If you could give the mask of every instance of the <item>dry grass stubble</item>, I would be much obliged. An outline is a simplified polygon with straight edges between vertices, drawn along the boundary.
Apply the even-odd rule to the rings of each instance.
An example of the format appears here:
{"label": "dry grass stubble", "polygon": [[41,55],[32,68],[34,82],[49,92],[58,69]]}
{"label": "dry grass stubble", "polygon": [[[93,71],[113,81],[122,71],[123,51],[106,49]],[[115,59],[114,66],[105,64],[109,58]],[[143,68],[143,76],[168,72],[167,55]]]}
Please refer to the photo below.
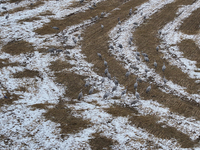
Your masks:
{"label": "dry grass stubble", "polygon": [[22,53],[33,52],[34,50],[34,48],[31,43],[29,43],[23,40],[18,41],[14,40],[10,42],[9,42],[5,45],[3,46],[2,51],[8,53],[12,55],[18,55]]}
{"label": "dry grass stubble", "polygon": [[181,41],[182,42],[178,44],[180,51],[184,53],[183,54],[184,58],[188,58],[190,60],[195,61],[197,62],[196,66],[199,67],[200,67],[200,49],[195,43],[193,40],[187,39],[189,40],[185,40]]}
{"label": "dry grass stubble", "polygon": [[10,64],[9,59],[0,59],[0,69],[4,67],[13,66],[18,66],[18,63],[11,63]]}
{"label": "dry grass stubble", "polygon": [[181,31],[186,34],[195,34],[199,33],[200,29],[200,22],[199,18],[200,14],[200,8],[199,8],[193,12],[189,17],[184,20],[179,29]]}
{"label": "dry grass stubble", "polygon": [[[110,1],[110,5],[107,5],[110,10],[110,6],[113,10],[113,4],[115,7],[119,7],[120,10],[116,10],[112,12],[109,16],[101,19],[91,26],[85,29],[82,47],[82,52],[87,56],[86,60],[94,64],[94,71],[98,73],[99,75],[103,75],[102,74],[106,68],[104,65],[103,60],[98,58],[97,53],[101,53],[102,56],[108,63],[109,68],[108,69],[112,77],[116,76],[120,84],[127,85],[129,89],[129,85],[133,79],[135,83],[135,76],[132,74],[129,78],[129,79],[125,78],[125,73],[126,75],[127,70],[123,68],[122,62],[117,61],[108,51],[108,46],[110,45],[106,42],[110,40],[108,36],[109,31],[115,26],[116,26],[118,22],[117,17],[118,19],[119,16],[122,21],[128,17],[128,13],[130,8],[133,7],[133,11],[134,11],[134,7],[139,5],[146,1],[146,0],[141,1],[139,0],[133,0],[126,3],[121,3],[116,6],[114,5],[116,5],[115,1]],[[101,24],[103,24],[105,28],[101,29],[101,28]]]}
{"label": "dry grass stubble", "polygon": [[63,104],[65,103],[59,102],[54,108],[48,109],[46,113],[44,113],[45,118],[52,121],[60,124],[59,128],[61,128],[61,137],[63,138],[69,134],[74,133],[76,133],[81,130],[87,128],[90,124],[89,120],[84,120],[81,118],[74,117],[72,114],[72,110],[68,108]]}
{"label": "dry grass stubble", "polygon": [[25,78],[23,77],[28,78],[26,77],[30,78],[34,78],[35,76],[40,77],[39,71],[37,71],[25,69],[24,71],[20,72],[18,72],[14,74],[13,75],[14,78]]}
{"label": "dry grass stubble", "polygon": [[[120,11],[113,12],[108,18],[104,18],[86,29],[85,32],[82,46],[83,48],[82,50],[87,56],[86,60],[94,64],[94,71],[101,75],[104,71],[105,67],[103,63],[103,60],[99,59],[96,53],[99,52],[102,54],[103,58],[105,58],[108,63],[109,67],[109,71],[112,76],[116,76],[118,79],[120,84],[127,86],[128,84],[128,91],[135,92],[134,88],[134,84],[137,76],[132,75],[126,80],[125,75],[126,71],[119,62],[115,60],[115,58],[110,56],[108,52],[108,45],[106,41],[110,40],[108,39],[108,33],[112,27],[114,27],[117,23],[117,17],[123,18],[127,17],[127,10],[130,10],[126,7],[130,7],[130,3],[133,1],[129,1],[131,2],[123,5]],[[156,52],[155,47],[159,44],[159,40],[155,37],[161,25],[165,25],[168,21],[173,19],[175,17],[175,13],[178,7],[178,6],[182,2],[178,1],[178,2],[171,4],[167,5],[164,9],[152,16],[152,19],[147,22],[147,24],[141,26],[136,32],[136,44],[139,45],[139,50],[147,52],[150,58],[150,62],[154,58],[157,60],[158,64],[162,64],[164,60],[155,56],[159,55],[152,52],[152,50]],[[150,97],[164,105],[170,108],[171,112],[177,112],[185,116],[194,116],[200,120],[199,109],[196,102],[191,102],[183,101],[178,97],[171,94],[167,94],[160,91],[157,85],[152,85],[152,91],[148,95],[144,92],[149,84],[144,82],[138,84],[138,90],[141,95],[145,99],[149,99]],[[166,61],[167,68],[165,76],[169,77],[170,79],[169,74],[175,70],[177,70],[177,68],[173,66],[168,66]],[[178,70],[177,72],[179,76],[184,77],[180,80],[187,79],[187,75]],[[99,27],[102,23],[105,26],[103,30]],[[159,65],[157,70],[161,70],[162,65]],[[155,25],[154,26],[155,22],[160,22],[159,24],[160,26]],[[183,1],[182,5],[183,4],[192,3],[187,2]],[[162,71],[156,71],[161,74],[162,74]],[[149,64],[150,68],[154,66]],[[137,4],[135,0],[133,4]],[[170,12],[171,14],[167,14]]]}
{"label": "dry grass stubble", "polygon": [[102,149],[106,150],[110,150],[112,149],[112,145],[114,144],[113,140],[104,136],[102,136],[98,133],[94,133],[96,134],[93,134],[93,137],[95,138],[89,139],[89,143],[92,149],[93,150],[104,150]]}
{"label": "dry grass stubble", "polygon": [[[75,14],[71,14],[67,16],[63,19],[59,20],[53,19],[47,24],[46,24],[41,28],[36,29],[34,32],[35,32],[42,35],[46,34],[50,34],[57,33],[61,31],[67,27],[68,26],[70,26],[78,24],[82,22],[91,18],[91,17],[95,17],[96,15],[100,16],[101,12],[108,12],[122,4],[122,1],[124,0],[111,0],[113,1],[106,0],[108,1],[103,1],[97,4],[97,8],[96,6],[94,10],[89,10],[91,9],[84,11],[86,12],[82,12]],[[59,28],[59,30],[52,29],[52,26],[55,26]],[[127,13],[128,15],[128,10]]]}
{"label": "dry grass stubble", "polygon": [[[93,63],[95,65],[94,68],[97,73],[101,75],[104,71],[105,68],[102,60],[98,59],[97,52],[101,53],[108,63],[109,67],[109,71],[112,76],[116,76],[121,84],[128,85],[128,90],[133,92],[132,87],[134,83],[136,78],[133,74],[126,80],[125,75],[126,71],[118,61],[108,53],[108,45],[107,41],[109,40],[108,33],[117,23],[117,19],[119,16],[122,20],[126,18],[130,8],[138,5],[146,1],[134,0],[122,5],[120,11],[117,10],[112,13],[108,18],[104,18],[100,20],[95,24],[85,30],[84,38],[83,43],[83,53],[85,53],[87,57],[86,60]],[[156,136],[163,138],[169,138],[173,137],[177,139],[183,147],[192,147],[194,144],[187,135],[181,133],[174,128],[167,127],[163,130],[162,124],[157,124],[157,119],[154,118],[154,116],[132,116],[130,119],[131,122],[139,127],[143,128],[147,130]],[[75,133],[81,129],[86,128],[89,123],[90,122],[71,116],[71,110],[63,105],[64,104],[60,103],[52,109],[48,109],[45,115],[46,118],[58,123],[60,123],[61,132],[64,136],[70,133]],[[89,10],[84,13],[76,14],[68,17],[64,20],[56,21],[58,20],[53,21],[42,29],[35,31],[40,34],[44,34],[55,33],[55,30],[50,31],[50,26],[58,26],[62,31],[66,26],[79,23],[84,20],[99,14],[103,11],[111,10],[121,5],[123,1],[119,1],[107,1],[100,3],[98,7],[93,11]],[[186,115],[197,116],[199,119],[199,108],[192,105],[192,104],[185,102],[179,103],[179,98],[168,94],[164,94],[160,92],[156,86],[154,86],[150,94],[147,97],[144,92],[144,88],[148,85],[143,82],[140,84],[139,82],[139,90],[144,98],[155,97],[156,94],[156,99],[160,99],[159,103],[160,102],[166,105],[170,103],[169,108],[176,112],[182,113]],[[84,82],[85,77],[72,73],[55,73],[56,81],[63,84],[67,86],[66,95],[72,98],[76,98],[81,88],[83,88],[85,81]],[[98,143],[108,143],[105,147],[109,146],[113,143],[111,139],[106,139],[98,136],[92,140],[90,144],[95,143],[94,146]],[[153,46],[154,50],[159,41],[156,40],[156,43],[151,41],[150,42]],[[111,111],[109,110],[107,111],[115,116],[120,115],[115,111]],[[131,114],[129,113],[126,114],[126,109],[122,109],[123,115],[126,116]],[[102,31],[99,24],[104,24],[104,28]],[[151,30],[155,34],[157,34],[157,27],[155,30]],[[174,98],[174,101],[178,103],[175,107],[172,98]],[[160,19],[166,23],[169,21],[165,17],[166,21]],[[63,68],[62,66],[55,71],[58,71]],[[83,92],[84,93],[88,92],[88,90],[84,89]],[[175,3],[175,9],[179,3]],[[182,104],[185,109],[181,110]],[[147,35],[143,34],[142,33],[143,38]],[[13,53],[11,49],[11,51],[8,50],[9,53]],[[172,9],[169,6],[168,11]],[[167,68],[171,68],[168,65],[167,63]],[[67,20],[72,20],[70,21],[66,23]],[[147,52],[146,48],[143,51]],[[99,145],[104,147],[103,144]],[[168,102],[161,102],[166,101]]]}

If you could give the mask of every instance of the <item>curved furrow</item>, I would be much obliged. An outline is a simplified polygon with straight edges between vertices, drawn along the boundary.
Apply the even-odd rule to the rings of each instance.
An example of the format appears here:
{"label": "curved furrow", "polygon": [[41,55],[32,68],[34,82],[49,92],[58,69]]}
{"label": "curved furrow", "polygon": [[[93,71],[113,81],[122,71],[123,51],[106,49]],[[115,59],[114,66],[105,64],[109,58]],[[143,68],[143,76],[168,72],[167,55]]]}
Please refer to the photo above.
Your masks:
{"label": "curved furrow", "polygon": [[[82,46],[82,52],[87,56],[86,60],[94,64],[94,69],[99,75],[103,75],[102,74],[106,68],[105,67],[102,60],[98,58],[97,53],[101,53],[102,57],[108,62],[109,69],[109,73],[110,71],[112,77],[115,76],[119,79],[119,83],[123,83],[125,85],[129,85],[129,81],[132,79],[128,80],[125,77],[126,71],[118,61],[113,57],[111,55],[108,51],[109,46],[107,42],[109,40],[108,33],[113,27],[117,25],[118,21],[118,17],[119,17],[121,21],[122,21],[128,17],[128,13],[131,6],[135,11],[135,7],[145,2],[146,0],[140,1],[142,0],[134,0],[124,3],[122,6],[115,10],[111,12],[108,17],[105,17],[99,20],[98,22],[91,26],[85,29],[84,32]],[[101,24],[105,26],[102,30],[101,25]],[[131,74],[131,79],[132,77],[136,78],[132,75]]]}
{"label": "curved furrow", "polygon": [[[156,47],[163,41],[160,41],[157,37],[158,31],[162,28],[163,28],[165,24],[173,20],[176,16],[176,12],[179,6],[181,5],[188,4],[192,4],[193,0],[189,1],[177,1],[171,4],[166,5],[161,11],[155,14],[150,18],[152,19],[147,20],[145,24],[144,24],[135,30],[134,35],[136,44],[138,47],[138,51],[142,51],[147,53],[148,54],[151,61],[149,62],[152,62],[147,65],[151,67],[154,60],[157,62],[158,66],[156,70],[157,73],[161,75],[165,75],[166,79],[171,80],[172,82],[187,88],[186,90],[190,93],[198,93],[199,84],[198,86],[193,79],[188,78],[188,75],[182,72],[182,70],[173,65],[169,64],[171,63],[164,59],[162,59],[163,55],[162,53],[156,51]],[[167,68],[164,73],[162,72],[162,68],[164,62]]]}
{"label": "curved furrow", "polygon": [[[149,133],[148,129],[144,127],[143,130],[141,124],[136,123],[136,125],[134,124],[130,124],[130,120],[125,117],[119,117],[124,115],[113,115],[112,112],[107,111],[110,113],[103,112],[100,108],[96,109],[95,110],[95,105],[89,105],[85,103],[81,101],[81,103],[76,105],[75,108],[77,110],[81,110],[83,111],[82,115],[87,119],[91,118],[91,121],[96,125],[94,126],[98,126],[97,130],[97,134],[98,132],[102,132],[101,135],[103,135],[107,137],[108,138],[113,138],[111,139],[118,142],[113,146],[113,149],[122,149],[126,148],[131,149],[138,148],[143,148],[148,147],[148,143],[153,143],[150,146],[153,148],[159,147],[162,148],[172,148],[179,147],[180,149],[181,145],[175,140],[177,139],[171,140],[159,138],[150,133]],[[145,116],[137,116],[133,115],[133,117],[136,117],[134,121],[138,122],[142,119],[140,118],[145,118]],[[124,108],[119,109],[119,107],[117,107],[119,110],[124,109],[129,112],[128,114],[132,116],[130,113],[131,110],[128,111],[128,109]],[[105,108],[109,107],[109,103],[104,103]],[[152,142],[151,138],[155,139]],[[85,108],[83,107],[84,105],[85,104]],[[87,97],[87,99],[89,98],[91,97]],[[147,119],[149,121],[144,121],[146,122],[150,121]],[[126,113],[125,110],[124,113]],[[112,113],[113,116],[111,116]]]}

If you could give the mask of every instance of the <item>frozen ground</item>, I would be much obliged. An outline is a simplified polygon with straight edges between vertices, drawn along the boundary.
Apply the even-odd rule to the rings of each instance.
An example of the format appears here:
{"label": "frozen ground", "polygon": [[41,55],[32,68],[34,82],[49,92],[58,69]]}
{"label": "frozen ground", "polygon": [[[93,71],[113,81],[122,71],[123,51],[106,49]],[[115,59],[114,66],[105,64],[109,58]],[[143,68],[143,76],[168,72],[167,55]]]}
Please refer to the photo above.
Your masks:
{"label": "frozen ground", "polygon": [[[140,95],[139,101],[132,105],[131,102],[137,100],[135,92],[131,91],[127,91],[125,95],[121,96],[122,91],[126,89],[125,85],[119,84],[116,91],[112,92],[112,89],[115,85],[114,80],[100,75],[93,68],[94,64],[86,61],[86,56],[82,51],[82,42],[84,37],[77,38],[77,35],[83,35],[85,28],[91,26],[96,23],[88,19],[80,23],[72,26],[68,26],[62,31],[56,34],[48,34],[42,35],[35,33],[35,29],[40,28],[53,19],[61,19],[66,16],[73,13],[82,13],[88,10],[90,6],[94,7],[92,2],[96,2],[97,8],[100,0],[87,1],[83,4],[77,7],[69,7],[73,3],[80,3],[72,0],[47,1],[33,9],[28,9],[10,14],[9,11],[19,7],[25,7],[37,1],[28,1],[24,0],[17,4],[7,1],[1,4],[0,29],[0,47],[1,49],[12,40],[23,40],[30,43],[34,46],[35,51],[30,53],[22,53],[19,55],[14,55],[1,51],[0,58],[4,64],[3,60],[16,64],[24,64],[26,65],[6,66],[1,67],[0,74],[0,96],[2,101],[12,99],[12,94],[19,95],[18,99],[10,104],[1,103],[0,114],[0,149],[7,149],[94,149],[95,146],[91,146],[90,140],[96,138],[95,133],[114,141],[110,148],[115,149],[180,149],[185,148],[192,149],[196,149],[200,148],[198,143],[200,131],[200,126],[199,118],[189,116],[187,117],[171,110],[167,107],[154,100],[145,98]],[[148,19],[168,4],[175,2],[175,0],[149,0],[141,5],[137,6],[135,12],[120,24],[116,24],[108,34],[110,40],[108,41],[109,45],[113,45],[114,49],[108,49],[116,60],[122,62],[125,69],[129,69],[131,64],[134,64],[139,70],[130,69],[131,74],[136,75],[144,81],[154,85],[158,85],[160,92],[177,96],[182,102],[182,98],[195,101],[196,103],[200,103],[200,96],[198,93],[192,94],[187,92],[187,88],[168,80],[166,84],[163,81],[161,74],[156,73],[155,68],[149,68],[145,61],[138,61],[135,56],[137,49],[133,39],[131,47],[128,41],[137,28],[133,28],[133,23],[138,22],[137,26],[144,24],[144,16]],[[199,46],[199,33],[195,35],[188,35],[177,30],[185,18],[190,17],[191,13],[200,7],[200,0],[196,0],[192,5],[181,6],[178,10],[177,14],[182,13],[171,22],[168,22],[160,31],[164,34],[158,35],[162,42],[159,46],[160,50],[163,54],[163,59],[167,60],[170,64],[176,66],[191,78],[198,82],[200,77],[196,61],[191,60],[184,58],[179,48],[176,44],[185,39],[192,39]],[[66,51],[70,51],[67,61],[73,67],[63,69],[62,72],[69,72],[86,77],[85,81],[89,80],[97,92],[90,95],[84,93],[82,100],[73,99],[69,96],[65,96],[65,92],[68,87],[55,81],[54,71],[49,68],[52,62],[60,60],[66,61]],[[90,124],[87,128],[78,130],[76,133],[70,133],[63,138],[61,132],[60,124],[47,119],[44,115],[48,110],[55,107],[61,99],[67,103],[62,104],[72,110],[72,116],[85,120],[89,120]],[[192,147],[182,146],[180,139],[175,136],[168,138],[160,136],[146,128],[130,121],[131,116],[138,117],[149,115],[158,117],[155,124],[162,124],[162,128],[175,128],[179,134],[187,135],[192,142],[197,141]],[[116,116],[105,110],[117,106],[126,111],[126,107],[131,109],[135,109],[138,113],[131,113],[125,116]],[[43,48],[47,51],[49,47],[58,47],[71,45],[74,49],[61,49],[65,51],[58,54],[37,51],[37,49]],[[39,76],[32,77],[14,78],[13,74],[26,70],[39,71]],[[35,20],[21,24],[17,21],[37,16],[41,17],[39,20]],[[45,109],[33,109],[32,105],[49,103]],[[54,14],[50,16],[40,16],[41,12],[44,12],[48,10]],[[106,92],[110,94],[106,100],[102,98]],[[112,12],[106,13],[105,17],[109,17]],[[172,57],[173,53],[177,55],[177,60]],[[21,87],[25,87],[26,91],[18,90]],[[105,78],[104,84],[100,83],[102,78]],[[117,46],[120,44],[124,45],[122,49]],[[4,98],[9,92],[11,97]],[[149,69],[148,74],[144,70]],[[68,103],[73,100],[76,103]],[[7,10],[1,9],[6,6]],[[126,12],[128,16],[129,8]],[[121,55],[126,59],[121,59]],[[74,36],[77,43],[74,42]],[[117,11],[116,7],[113,11]],[[9,18],[5,18],[8,14]]]}

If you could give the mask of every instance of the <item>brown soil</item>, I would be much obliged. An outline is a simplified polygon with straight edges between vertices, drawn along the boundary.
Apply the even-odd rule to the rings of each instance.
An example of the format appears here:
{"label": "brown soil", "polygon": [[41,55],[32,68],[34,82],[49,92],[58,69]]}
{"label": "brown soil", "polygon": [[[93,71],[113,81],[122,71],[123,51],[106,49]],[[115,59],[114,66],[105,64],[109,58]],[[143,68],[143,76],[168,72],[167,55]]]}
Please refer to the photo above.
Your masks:
{"label": "brown soil", "polygon": [[[83,36],[82,51],[87,57],[86,60],[90,63],[94,63],[94,71],[101,75],[105,69],[102,59],[99,59],[96,53],[99,51],[108,63],[110,72],[112,76],[116,76],[119,82],[125,86],[128,86],[128,91],[135,93],[133,86],[136,79],[136,75],[130,75],[129,78],[125,78],[125,74],[127,70],[123,68],[123,63],[116,60],[108,51],[108,43],[109,39],[108,34],[111,29],[116,25],[118,16],[123,21],[128,18],[129,9],[139,5],[147,1],[148,0],[132,0],[126,3],[122,0],[114,0],[110,1],[102,1],[95,9],[67,16],[62,20],[50,20],[52,21],[39,29],[35,30],[38,34],[47,34],[59,32],[69,26],[80,23],[84,20],[89,19],[97,15],[104,11],[109,12],[117,7],[121,9],[112,11],[109,17],[103,18],[97,21],[93,26],[87,27]],[[167,67],[167,68],[164,74],[167,79],[188,88],[190,93],[196,93],[200,85],[196,85],[192,79],[191,79],[178,68],[169,64],[164,60],[159,57],[163,54],[156,52],[156,46],[159,45],[160,41],[156,36],[160,28],[176,17],[176,11],[180,5],[192,4],[195,0],[177,0],[176,2],[165,6],[161,11],[155,14],[144,24],[139,27],[134,34],[138,48],[138,51],[146,52],[149,56],[150,60],[149,66],[151,69],[154,58],[157,61],[158,65],[157,73],[163,75],[161,68],[164,61]],[[160,119],[152,115],[144,116],[137,116],[138,112],[134,108],[115,106],[104,110],[115,117],[122,116],[128,116],[131,123],[146,130],[157,137],[165,139],[169,139],[174,138],[185,148],[193,147],[196,143],[190,139],[188,135],[182,133],[176,129],[156,122]],[[138,85],[138,91],[144,99],[152,99],[162,104],[170,109],[170,111],[178,113],[187,117],[194,117],[199,120],[200,118],[200,110],[198,104],[170,94],[162,93],[157,85],[152,85],[152,89],[150,93],[146,95],[145,90],[150,83],[143,82]],[[62,137],[68,136],[66,134],[76,133],[90,125],[89,120],[85,120],[72,116],[72,110],[65,106],[65,102],[61,100],[54,108],[48,108],[49,104],[36,104],[31,107],[35,108],[48,110],[44,115],[48,121],[50,120],[60,124]],[[73,67],[66,61],[62,61],[58,60],[50,64],[49,68],[53,71],[55,71],[55,81],[66,86],[66,94],[63,96],[74,98],[76,99],[81,89],[83,89],[83,94],[87,94],[90,87],[86,88],[84,86],[86,77],[75,74],[76,73],[60,72],[64,69]],[[2,51],[15,55],[22,53],[31,52],[35,50],[31,44],[24,41],[12,41],[3,47]],[[113,140],[106,137],[102,137],[99,133],[95,133],[89,143],[93,149],[110,149],[113,144]],[[180,43],[180,49],[190,58],[197,59],[198,49],[195,44],[188,40]],[[25,71],[14,74],[14,78],[31,77],[39,76],[39,71],[26,70]],[[6,97],[14,97],[11,99],[5,99],[1,101],[0,106],[7,104],[11,104],[14,100],[18,100],[19,96],[8,93],[7,92]],[[192,32],[196,30],[196,24],[195,26],[190,28],[184,27],[179,28]],[[37,7],[44,2],[38,2],[37,4],[32,5],[29,9]],[[83,4],[75,3],[70,7],[77,7]],[[194,54],[189,53],[189,47],[193,48]],[[60,30],[55,30],[50,27],[53,26],[57,26]],[[4,67],[4,60],[0,61],[0,66]],[[101,24],[105,25],[103,31],[100,26]],[[185,20],[186,25],[189,21]],[[150,77],[148,81],[152,81]],[[27,90],[23,88],[19,90]],[[8,63],[5,59],[6,65]],[[5,138],[1,136],[0,139]]]}
{"label": "brown soil", "polygon": [[118,106],[117,105],[106,109],[105,108],[106,112],[107,112],[111,114],[115,117],[119,117],[120,116],[124,117],[128,117],[130,122],[136,126],[137,127],[145,129],[147,131],[155,136],[159,138],[167,139],[171,140],[169,139],[175,138],[182,147],[185,148],[193,147],[197,142],[190,139],[188,135],[184,134],[176,129],[177,128],[166,126],[164,127],[162,123],[156,123],[161,119],[156,116],[149,115],[145,116],[137,116],[138,113],[136,109],[128,107],[124,107]]}
{"label": "brown soil", "polygon": [[87,0],[87,1],[82,2],[84,3],[80,3],[80,1],[73,1],[71,5],[70,4],[69,8],[75,8],[80,7],[86,4],[91,2],[91,0]]}
{"label": "brown soil", "polygon": [[[128,17],[128,13],[130,8],[132,8],[129,6],[132,6],[134,12],[134,7],[139,5],[146,1],[136,0],[133,1],[130,1],[126,3],[115,3],[115,1],[110,1],[110,3],[108,6],[109,9],[113,8],[113,6],[121,8],[119,9],[121,10],[116,10],[111,13],[109,17],[103,18],[93,25],[87,28],[86,29],[83,36],[82,51],[87,57],[86,60],[94,64],[94,71],[101,75],[105,72],[103,71],[106,69],[104,65],[103,60],[98,58],[97,53],[101,53],[102,57],[108,62],[109,69],[108,70],[112,77],[116,76],[120,84],[129,85],[130,81],[134,80],[135,82],[135,77],[134,75],[130,75],[128,80],[125,76],[127,70],[123,68],[123,65],[113,57],[112,57],[108,51],[108,45],[107,41],[109,41],[108,33],[113,27],[117,25],[118,21],[117,19],[119,16],[122,21]],[[101,28],[101,24],[105,25],[104,26],[103,31]]]}
{"label": "brown soil", "polygon": [[10,0],[10,3],[14,3],[24,1],[22,0]]}
{"label": "brown soil", "polygon": [[[31,9],[33,9],[39,6],[44,4],[44,1],[43,0],[39,0],[41,1],[37,1],[35,4],[34,2],[31,6],[31,2],[30,5],[29,5],[25,7],[19,7],[12,9],[8,11],[5,11],[0,14],[0,16],[2,16],[8,13],[10,14],[14,14],[14,13],[26,10]],[[12,3],[19,1],[20,0],[15,1],[17,0],[11,0],[11,4]]]}
{"label": "brown soil", "polygon": [[[128,86],[128,91],[135,93],[133,86],[136,80],[136,76],[132,75],[126,80],[125,75],[126,71],[122,66],[119,61],[116,61],[114,57],[110,56],[108,49],[108,43],[105,41],[109,41],[108,33],[117,23],[117,18],[120,17],[122,21],[127,18],[128,14],[127,10],[131,9],[130,8],[130,4],[133,7],[138,4],[143,2],[139,1],[130,1],[120,7],[120,11],[114,11],[110,14],[108,18],[104,18],[98,21],[93,25],[87,28],[86,29],[83,36],[82,51],[87,56],[86,60],[94,64],[94,71],[101,75],[104,71],[105,67],[102,59],[99,59],[96,53],[99,52],[108,63],[109,67],[109,71],[112,76],[116,76],[120,84],[123,84],[124,86]],[[162,74],[161,68],[164,61],[167,67],[167,68],[164,74],[168,80],[171,80],[176,83],[182,83],[179,85],[183,85],[189,88],[190,92],[192,93],[196,92],[197,85],[195,85],[193,80],[189,79],[187,75],[181,72],[181,70],[174,66],[170,66],[166,61],[156,56],[160,56],[156,53],[156,47],[160,41],[156,37],[159,29],[163,26],[170,21],[174,19],[176,11],[179,5],[183,5],[192,4],[194,1],[181,1],[179,0],[174,3],[166,5],[162,10],[151,17],[145,24],[138,28],[134,34],[139,51],[143,51],[142,50],[148,54],[151,62],[155,59],[158,63],[158,68],[156,72]],[[175,96],[171,94],[167,94],[160,91],[158,86],[152,84],[152,89],[150,93],[146,95],[145,91],[149,83],[144,82],[140,83],[139,82],[138,91],[145,100],[150,98],[164,105],[164,106],[169,107],[172,112],[176,112],[187,117],[192,116],[200,120],[199,109],[196,102],[191,102],[186,99]],[[171,137],[172,133],[175,133],[174,137],[180,142],[183,147],[189,147],[194,145],[187,135],[181,135],[183,134],[175,129],[176,128],[167,127],[171,133],[169,133],[164,129],[160,132],[163,138],[167,138]],[[114,115],[119,113],[115,111],[116,110],[111,108],[110,110],[106,110]],[[103,31],[100,26],[101,24],[105,25]],[[145,124],[140,127],[147,128]],[[154,65],[149,64],[150,69]],[[158,136],[155,132],[151,132],[154,134]],[[158,125],[160,129],[162,125]],[[186,143],[187,139],[190,143]],[[191,85],[189,84],[194,83]],[[148,80],[151,81],[151,79]]]}
{"label": "brown soil", "polygon": [[13,14],[17,12],[22,11],[26,9],[26,7],[19,7],[15,8],[11,10],[2,12],[0,15],[1,16],[2,16],[9,13],[9,14]]}
{"label": "brown soil", "polygon": [[[82,51],[87,56],[86,60],[94,64],[94,71],[101,75],[104,71],[105,67],[102,59],[99,59],[96,53],[100,52],[102,56],[108,63],[109,67],[109,71],[112,76],[116,76],[120,84],[123,84],[124,86],[128,86],[128,91],[135,93],[134,84],[136,80],[136,76],[132,75],[127,79],[125,77],[126,70],[123,68],[119,61],[118,61],[113,57],[109,55],[108,50],[108,45],[107,41],[109,40],[108,36],[108,32],[117,24],[117,17],[120,17],[123,21],[127,16],[127,10],[129,10],[130,5],[133,6],[132,2],[136,5],[138,1],[131,1],[126,3],[120,7],[120,11],[114,11],[108,18],[104,18],[100,20],[95,24],[87,28],[85,31],[82,47]],[[179,4],[191,4],[191,1],[178,1],[175,3],[170,4],[165,7],[159,12],[152,16],[152,18],[144,25],[143,25],[137,29],[135,34],[137,38],[136,42],[138,46],[139,50],[144,51],[149,54],[149,58],[153,58],[155,57],[153,52],[149,53],[149,48],[152,49],[152,46],[156,53],[156,45],[160,44],[156,36],[157,32],[158,32],[157,28],[161,28],[160,26],[154,25],[155,22],[159,22],[163,24],[163,26],[170,20],[174,17]],[[196,102],[185,99],[180,98],[171,94],[167,94],[160,91],[156,85],[152,85],[152,89],[149,95],[145,91],[149,84],[143,81],[142,83],[138,83],[138,91],[143,98],[146,99],[152,98],[154,100],[159,102],[167,107],[169,107],[172,112],[176,112],[188,117],[189,116],[194,116],[200,120],[200,115],[198,115],[199,109]],[[168,66],[168,63],[166,62],[167,69],[165,75],[169,81],[171,79],[176,79],[176,77],[180,76],[179,80],[181,83],[187,82],[187,75],[183,73],[178,69],[174,66]],[[169,74],[175,70],[178,75],[173,78]],[[158,64],[162,64],[164,60],[160,58],[155,58],[158,63]],[[157,72],[162,74],[160,70],[161,70],[162,65],[159,65],[157,71]],[[102,31],[100,25],[102,24],[106,25]],[[194,89],[193,85],[187,83],[190,88]],[[169,12],[173,14],[174,10],[174,15],[168,14]],[[150,69],[153,66],[149,64]],[[182,111],[186,109],[188,111]],[[152,44],[147,44],[150,42]],[[151,26],[151,28],[148,27]],[[187,100],[183,101],[182,100]]]}
{"label": "brown soil", "polygon": [[104,110],[108,113],[111,114],[115,117],[122,116],[122,117],[126,117],[130,116],[134,114],[138,114],[138,112],[135,108],[127,107],[123,107],[116,105],[109,108],[105,108]]}
{"label": "brown soil", "polygon": [[33,109],[33,110],[38,109],[43,109],[47,110],[48,108],[48,106],[53,106],[55,104],[45,103],[38,103],[40,104],[35,104],[31,106]]}
{"label": "brown soil", "polygon": [[41,5],[43,5],[45,0],[41,0],[39,1],[35,2],[37,3],[32,3],[32,6],[30,3],[29,8],[29,9],[33,9],[40,6]]}
{"label": "brown soil", "polygon": [[55,81],[58,83],[60,83],[64,85],[65,87],[66,85],[66,91],[65,96],[69,97],[73,99],[75,98],[76,100],[78,97],[78,95],[81,89],[83,89],[83,94],[88,93],[89,89],[88,88],[84,88],[85,82],[85,80],[84,80],[86,77],[78,75],[74,73],[68,72],[70,73],[55,73],[55,77],[56,77]]}

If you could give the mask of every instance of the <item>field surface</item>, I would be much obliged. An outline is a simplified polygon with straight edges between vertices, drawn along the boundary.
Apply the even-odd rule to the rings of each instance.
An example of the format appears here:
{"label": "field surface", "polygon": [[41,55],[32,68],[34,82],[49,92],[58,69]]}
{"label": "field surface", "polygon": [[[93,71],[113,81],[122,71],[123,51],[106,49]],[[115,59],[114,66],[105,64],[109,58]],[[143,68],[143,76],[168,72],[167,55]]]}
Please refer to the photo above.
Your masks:
{"label": "field surface", "polygon": [[178,149],[200,149],[200,0],[75,0],[0,0],[0,150],[30,149],[91,150],[111,149],[116,150],[153,149],[173,150]]}

